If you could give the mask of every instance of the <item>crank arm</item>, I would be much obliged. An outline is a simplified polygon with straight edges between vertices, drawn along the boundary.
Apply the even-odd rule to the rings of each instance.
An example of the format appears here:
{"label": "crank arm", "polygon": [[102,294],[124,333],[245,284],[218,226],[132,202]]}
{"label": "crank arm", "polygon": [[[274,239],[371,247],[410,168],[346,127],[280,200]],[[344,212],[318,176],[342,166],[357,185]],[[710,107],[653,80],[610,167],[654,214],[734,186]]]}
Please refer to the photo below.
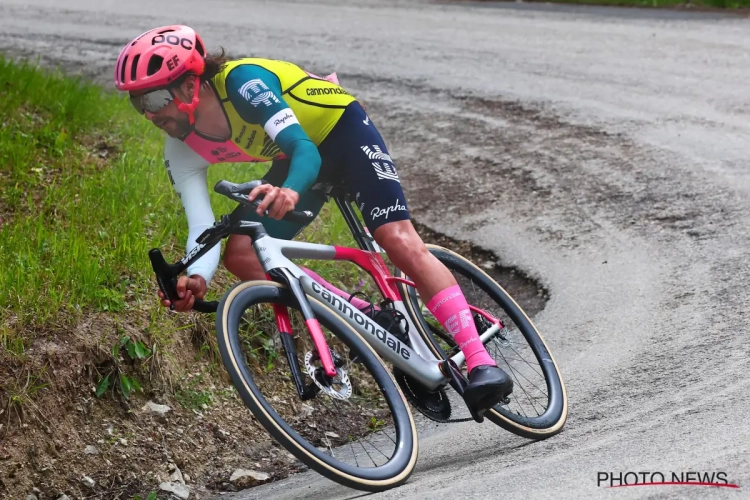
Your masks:
{"label": "crank arm", "polygon": [[[451,358],[440,363],[440,369],[449,379],[449,383],[458,394],[463,398],[468,382],[458,367]],[[484,420],[484,416],[483,416],[487,409],[486,408],[482,409],[475,408],[463,399],[473,419],[478,423],[482,423]]]}

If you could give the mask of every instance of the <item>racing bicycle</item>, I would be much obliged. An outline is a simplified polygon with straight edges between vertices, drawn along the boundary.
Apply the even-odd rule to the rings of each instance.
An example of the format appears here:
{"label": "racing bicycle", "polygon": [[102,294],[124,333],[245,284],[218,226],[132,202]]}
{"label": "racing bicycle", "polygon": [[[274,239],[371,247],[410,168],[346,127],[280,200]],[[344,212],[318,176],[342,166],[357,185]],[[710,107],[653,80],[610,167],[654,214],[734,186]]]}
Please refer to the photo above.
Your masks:
{"label": "racing bicycle", "polygon": [[[161,290],[169,299],[176,300],[176,279],[189,265],[230,234],[248,235],[269,280],[240,282],[231,287],[218,302],[195,301],[194,310],[216,314],[216,330],[222,361],[242,399],[261,425],[291,454],[312,469],[338,483],[361,490],[380,491],[403,484],[414,469],[418,450],[416,426],[410,405],[427,418],[440,422],[473,420],[480,423],[486,419],[517,435],[532,439],[544,439],[561,431],[567,417],[567,395],[553,355],[529,318],[507,292],[482,269],[451,250],[428,244],[428,248],[455,276],[470,306],[480,337],[491,356],[514,380],[514,392],[492,408],[481,408],[461,399],[468,381],[464,365],[465,358],[451,336],[428,311],[413,282],[396,268],[392,274],[376,242],[362,225],[345,190],[339,186],[324,186],[326,195],[336,203],[359,248],[351,248],[275,239],[267,234],[261,222],[242,220],[260,201],[249,202],[248,193],[263,181],[235,184],[222,179],[213,189],[239,204],[196,239],[198,246],[176,263],[168,264],[158,248],[148,253]],[[382,299],[375,302],[362,292],[349,296],[338,294],[294,263],[292,259],[349,261],[361,268],[372,278]],[[310,221],[313,213],[295,211],[287,213],[285,220]],[[455,412],[461,404],[470,416],[456,419]],[[354,307],[351,298],[361,295],[366,306]]]}

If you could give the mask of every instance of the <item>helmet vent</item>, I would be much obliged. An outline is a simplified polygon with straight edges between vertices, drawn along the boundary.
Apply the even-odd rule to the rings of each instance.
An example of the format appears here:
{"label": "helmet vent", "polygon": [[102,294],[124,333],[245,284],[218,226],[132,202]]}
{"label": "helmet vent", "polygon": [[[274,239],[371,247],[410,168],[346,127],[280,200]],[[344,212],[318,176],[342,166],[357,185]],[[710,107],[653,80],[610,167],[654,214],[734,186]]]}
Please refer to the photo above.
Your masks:
{"label": "helmet vent", "polygon": [[131,72],[130,78],[131,76],[131,81],[135,81],[136,79],[137,66],[140,58],[140,54],[139,54],[134,57],[133,62],[131,66]]}
{"label": "helmet vent", "polygon": [[166,30],[159,31],[158,34],[163,34],[176,31],[173,29],[164,29]]}
{"label": "helmet vent", "polygon": [[151,76],[160,70],[162,66],[163,61],[163,57],[157,55],[153,55],[149,61],[147,69],[147,76]]}
{"label": "helmet vent", "polygon": [[124,83],[125,79],[125,70],[129,55],[126,55],[123,60],[121,64],[120,73],[120,81]]}
{"label": "helmet vent", "polygon": [[204,48],[200,40],[196,36],[195,48],[199,54],[203,57],[205,57],[205,53]]}

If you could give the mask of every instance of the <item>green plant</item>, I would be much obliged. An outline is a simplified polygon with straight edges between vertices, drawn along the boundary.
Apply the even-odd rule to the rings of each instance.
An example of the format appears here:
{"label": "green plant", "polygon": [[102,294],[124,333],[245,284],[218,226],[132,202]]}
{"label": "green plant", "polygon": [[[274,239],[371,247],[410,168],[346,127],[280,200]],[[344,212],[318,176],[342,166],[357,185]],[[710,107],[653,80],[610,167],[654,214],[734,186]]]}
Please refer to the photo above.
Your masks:
{"label": "green plant", "polygon": [[15,358],[22,358],[26,351],[26,346],[23,337],[6,330],[0,330],[0,346],[6,353]]}
{"label": "green plant", "polygon": [[[124,348],[131,360],[141,360],[149,357],[153,352],[144,345],[141,341],[134,341],[128,336],[124,336],[120,341],[119,348]],[[116,360],[118,356],[118,344],[113,345],[113,356]]]}
{"label": "green plant", "polygon": [[378,430],[386,425],[386,422],[373,416],[370,419],[368,426],[369,429],[374,432]]}
{"label": "green plant", "polygon": [[205,404],[207,406],[213,403],[213,396],[211,391],[197,389],[197,386],[203,382],[203,374],[199,374],[199,375],[189,380],[185,386],[177,389],[175,393],[175,397],[182,406],[188,409],[201,410]]}
{"label": "green plant", "polygon": [[[72,397],[68,387],[88,387],[86,360],[100,357],[91,346],[104,346],[106,361],[96,366],[95,395],[105,399],[109,393],[127,398],[146,387],[167,391],[174,389],[170,377],[179,372],[185,345],[177,340],[192,335],[199,361],[208,361],[206,377],[226,377],[216,343],[212,318],[169,314],[157,299],[154,278],[147,254],[152,247],[162,248],[167,259],[182,258],[188,231],[183,209],[161,161],[165,135],[132,109],[126,95],[105,91],[90,83],[45,70],[32,63],[18,63],[0,54],[0,255],[5,257],[0,275],[0,442],[15,418],[45,420],[46,403]],[[302,233],[300,240],[352,246],[353,240],[334,204],[326,204],[318,218]],[[216,164],[207,172],[210,187],[221,178],[241,182],[262,177],[269,164]],[[354,266],[316,261],[306,265],[345,290],[363,274]],[[196,406],[239,397],[234,389],[193,387],[179,393],[185,405]],[[85,360],[63,371],[73,375],[46,386],[46,374],[39,369],[53,353],[57,362]],[[217,299],[234,280],[224,268],[218,270],[207,300]],[[258,354],[265,360],[259,371],[279,363],[271,342],[258,343]],[[233,210],[235,203],[213,192],[209,193],[216,214]],[[118,333],[115,341],[109,337],[111,321],[147,340],[148,344]],[[68,415],[70,424],[80,422],[78,415]],[[84,354],[66,357],[67,352]]]}
{"label": "green plant", "polygon": [[[151,491],[148,495],[145,500],[156,500],[157,498],[157,494],[155,491]],[[133,500],[142,500],[142,497],[138,496],[140,495],[135,495],[133,498]]]}
{"label": "green plant", "polygon": [[100,380],[96,387],[95,393],[97,397],[100,397],[106,392],[110,386],[119,388],[122,395],[127,399],[133,391],[142,391],[142,387],[135,376],[129,376],[125,374],[119,361],[121,349],[133,362],[147,359],[153,352],[140,341],[134,341],[128,336],[123,336],[121,340],[112,347],[112,358],[114,361],[114,365],[110,372]]}
{"label": "green plant", "polygon": [[6,398],[5,406],[10,420],[11,414],[15,414],[18,420],[22,422],[24,413],[28,409],[34,413],[39,414],[40,410],[34,400],[38,392],[49,385],[42,381],[46,371],[46,367],[37,374],[33,374],[29,371],[26,372],[25,380],[20,383],[20,378],[13,381],[13,383],[5,388]]}

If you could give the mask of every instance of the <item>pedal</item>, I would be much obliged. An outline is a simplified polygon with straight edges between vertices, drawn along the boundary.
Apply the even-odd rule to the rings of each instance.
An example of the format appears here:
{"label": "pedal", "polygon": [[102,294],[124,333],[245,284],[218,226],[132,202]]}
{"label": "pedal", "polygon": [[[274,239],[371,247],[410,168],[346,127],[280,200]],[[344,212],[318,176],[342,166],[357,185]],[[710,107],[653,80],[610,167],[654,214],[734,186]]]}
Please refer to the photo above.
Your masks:
{"label": "pedal", "polygon": [[499,403],[508,404],[511,400],[506,396],[494,396],[489,398],[480,400],[474,406],[467,402],[467,407],[475,421],[482,423],[484,419],[484,414],[485,412]]}
{"label": "pedal", "polygon": [[468,408],[473,419],[478,423],[483,423],[484,419],[484,416],[483,416],[486,411],[486,409],[479,410],[478,412],[473,408],[469,405],[467,405]]}
{"label": "pedal", "polygon": [[439,365],[441,371],[449,380],[449,382],[456,392],[463,397],[466,387],[468,384],[468,380],[460,371],[455,363],[450,358],[441,362]]}
{"label": "pedal", "polygon": [[492,408],[499,403],[508,404],[510,400],[507,395],[502,395],[495,393],[489,394],[473,403],[466,400],[465,394],[468,384],[468,380],[461,372],[453,361],[449,359],[440,363],[440,369],[449,379],[451,385],[458,394],[461,395],[473,419],[478,423],[483,423],[484,419],[484,414],[488,409]]}
{"label": "pedal", "polygon": [[[440,362],[440,369],[449,379],[449,383],[458,394],[463,398],[468,381],[468,380],[461,372],[455,363],[450,359]],[[486,410],[478,410],[467,403],[467,407],[473,419],[479,423],[483,423],[484,419],[483,415]]]}

